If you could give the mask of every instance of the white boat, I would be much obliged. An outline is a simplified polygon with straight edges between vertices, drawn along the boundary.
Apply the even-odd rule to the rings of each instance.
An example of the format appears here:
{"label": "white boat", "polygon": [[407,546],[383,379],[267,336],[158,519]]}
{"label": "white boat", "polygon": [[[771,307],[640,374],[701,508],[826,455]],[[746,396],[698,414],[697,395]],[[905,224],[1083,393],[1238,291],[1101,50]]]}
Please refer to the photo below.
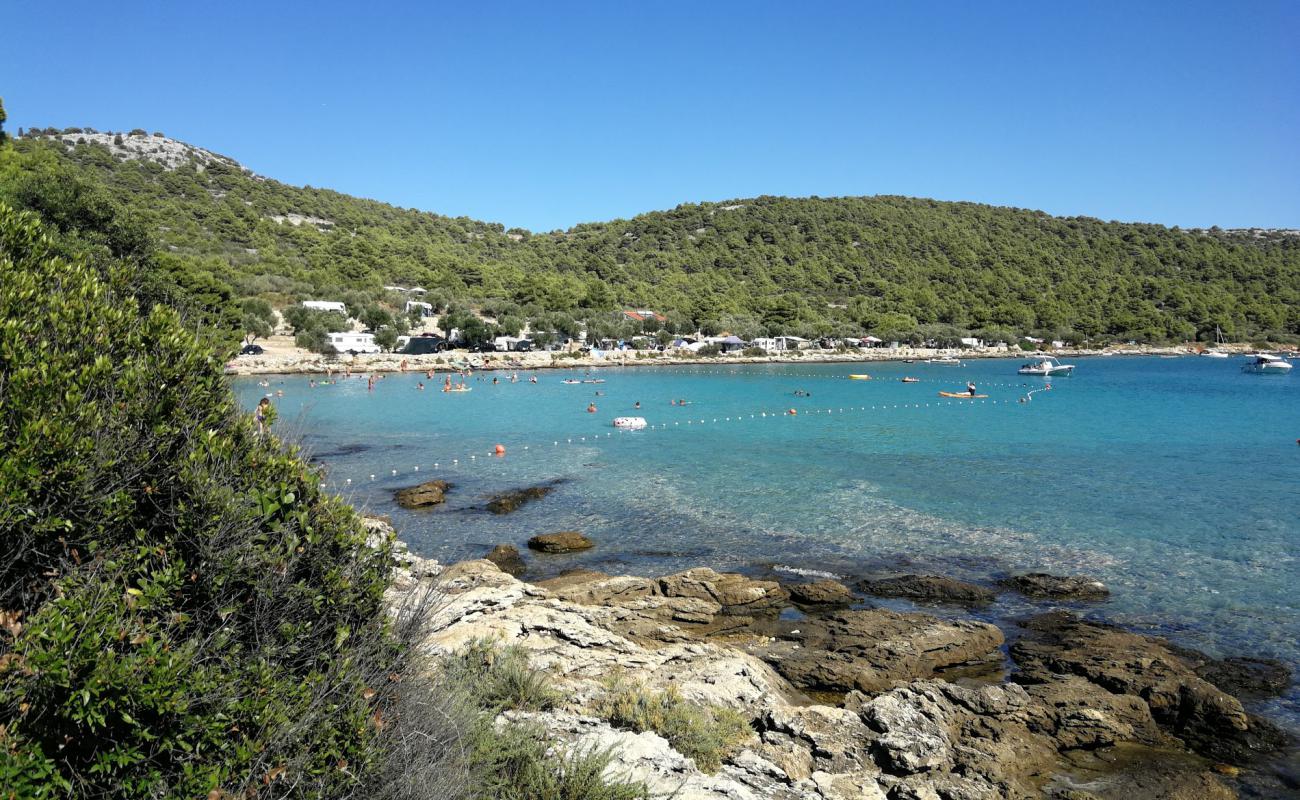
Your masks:
{"label": "white boat", "polygon": [[1037,355],[1028,363],[1024,364],[1017,370],[1018,374],[1025,375],[1051,376],[1056,375],[1071,375],[1075,366],[1070,364],[1062,364],[1055,357],[1046,355]]}
{"label": "white boat", "polygon": [[927,359],[926,363],[950,366],[960,366],[962,362],[958,359],[950,356],[945,356],[943,357]]}
{"label": "white boat", "polygon": [[1252,361],[1242,368],[1243,372],[1258,374],[1287,374],[1294,366],[1281,357],[1270,354],[1258,353],[1251,356]]}
{"label": "white boat", "polygon": [[633,430],[639,430],[647,427],[647,421],[642,417],[618,417],[613,420],[613,426],[617,428]]}
{"label": "white boat", "polygon": [[1229,358],[1231,354],[1223,350],[1217,349],[1228,343],[1223,335],[1220,328],[1216,325],[1216,336],[1215,349],[1206,349],[1199,354],[1204,357],[1222,359]]}

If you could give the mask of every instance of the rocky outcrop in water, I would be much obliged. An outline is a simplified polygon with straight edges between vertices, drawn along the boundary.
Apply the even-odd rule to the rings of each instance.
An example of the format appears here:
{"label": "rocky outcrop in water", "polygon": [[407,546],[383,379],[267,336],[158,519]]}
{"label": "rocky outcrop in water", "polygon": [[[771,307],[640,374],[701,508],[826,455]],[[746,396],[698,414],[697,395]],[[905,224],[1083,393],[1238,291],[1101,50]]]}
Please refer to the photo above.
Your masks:
{"label": "rocky outcrop in water", "polygon": [[546,484],[507,491],[495,495],[490,498],[486,505],[487,510],[495,514],[505,514],[512,513],[525,504],[544,498],[552,492],[558,484],[553,482]]}
{"label": "rocky outcrop in water", "polygon": [[808,583],[788,584],[786,588],[792,601],[798,605],[811,607],[838,606],[846,606],[852,604],[856,599],[853,593],[840,582],[829,579],[824,579]]}
{"label": "rocky outcrop in water", "polygon": [[1198,675],[1192,665],[1160,639],[1133,634],[1110,626],[1087,622],[1063,611],[1036,616],[1024,622],[1025,634],[1011,646],[1010,653],[1019,670],[1014,679],[1027,684],[1046,682],[1061,676],[1078,676],[1112,694],[1138,697],[1147,705],[1152,717],[1163,729],[1185,741],[1190,748],[1209,757],[1234,763],[1249,761],[1253,756],[1279,748],[1286,738],[1274,725],[1245,712],[1239,700]]}
{"label": "rocky outcrop in water", "polygon": [[789,593],[775,581],[756,580],[735,573],[718,573],[708,568],[697,568],[663,577],[658,580],[659,592],[666,597],[692,597],[707,600],[717,604],[722,614],[747,615],[760,615],[774,614],[788,604]]}
{"label": "rocky outcrop in water", "polygon": [[1045,573],[1029,573],[1000,579],[998,584],[1027,596],[1040,599],[1097,601],[1106,599],[1110,593],[1108,588],[1099,580],[1086,576],[1058,576]]}
{"label": "rocky outcrop in water", "polygon": [[940,576],[910,574],[882,579],[870,579],[861,581],[856,585],[860,591],[875,596],[904,598],[919,602],[968,606],[986,604],[994,601],[995,593],[987,588],[951,578]]}
{"label": "rocky outcrop in water", "polygon": [[575,552],[591,549],[594,545],[591,539],[576,531],[563,531],[533,536],[528,540],[527,545],[530,549],[544,553],[553,554],[559,554]]}
{"label": "rocky outcrop in water", "polygon": [[[771,616],[790,600],[776,584],[708,570],[692,570],[656,579],[577,570],[534,584],[522,583],[485,559],[445,567],[407,555],[388,598],[395,606],[428,590],[435,593],[422,647],[432,655],[452,653],[483,637],[524,648],[533,667],[545,671],[563,699],[559,708],[541,713],[506,712],[497,724],[534,723],[568,746],[611,748],[611,772],[646,783],[653,792],[696,800],[845,800],[970,799],[1144,800],[1235,796],[1202,758],[1180,751],[1181,739],[1200,747],[1208,735],[1226,736],[1240,744],[1257,723],[1233,700],[1196,673],[1196,664],[1154,640],[1058,614],[1031,620],[1013,647],[1020,670],[1015,683],[959,684],[939,679],[972,664],[987,671],[1003,637],[995,627],[974,621],[879,610],[837,611],[789,622]],[[616,673],[656,691],[671,688],[689,702],[731,707],[748,717],[755,736],[725,758],[721,770],[707,774],[658,734],[623,731],[593,713],[608,690],[607,677]],[[851,688],[835,705],[813,703],[800,688]]]}
{"label": "rocky outcrop in water", "polygon": [[484,558],[493,563],[502,571],[517,578],[526,572],[526,564],[517,548],[510,545],[496,545]]}
{"label": "rocky outcrop in water", "polygon": [[408,509],[421,508],[445,503],[445,495],[453,486],[444,480],[431,480],[418,485],[397,490],[394,495],[394,499],[399,506]]}

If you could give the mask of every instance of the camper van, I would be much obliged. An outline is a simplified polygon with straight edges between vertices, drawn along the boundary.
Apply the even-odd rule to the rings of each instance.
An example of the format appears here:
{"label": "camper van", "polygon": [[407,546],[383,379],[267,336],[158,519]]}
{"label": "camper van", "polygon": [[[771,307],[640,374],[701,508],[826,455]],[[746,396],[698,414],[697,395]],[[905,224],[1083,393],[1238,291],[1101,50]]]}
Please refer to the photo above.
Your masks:
{"label": "camper van", "polygon": [[328,333],[328,342],[339,354],[377,353],[381,352],[380,347],[375,343],[373,334],[365,333],[342,332]]}

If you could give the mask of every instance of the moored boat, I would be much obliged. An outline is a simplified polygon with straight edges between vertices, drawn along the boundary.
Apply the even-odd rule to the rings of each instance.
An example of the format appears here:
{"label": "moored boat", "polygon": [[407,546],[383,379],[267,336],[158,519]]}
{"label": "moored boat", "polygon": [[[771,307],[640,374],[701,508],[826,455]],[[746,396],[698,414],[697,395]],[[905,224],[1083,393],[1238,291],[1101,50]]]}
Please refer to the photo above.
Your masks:
{"label": "moored boat", "polygon": [[1055,357],[1047,355],[1037,355],[1028,363],[1024,364],[1017,370],[1018,374],[1025,375],[1051,376],[1056,375],[1071,375],[1075,367],[1071,364],[1062,364]]}
{"label": "moored boat", "polygon": [[1284,374],[1289,373],[1293,366],[1283,358],[1272,354],[1258,353],[1251,356],[1252,362],[1242,367],[1243,372],[1258,374]]}
{"label": "moored boat", "polygon": [[951,356],[943,356],[943,357],[927,359],[926,363],[950,366],[961,366],[961,360]]}
{"label": "moored boat", "polygon": [[617,428],[633,430],[639,430],[647,427],[647,421],[642,417],[618,417],[613,420],[613,426]]}

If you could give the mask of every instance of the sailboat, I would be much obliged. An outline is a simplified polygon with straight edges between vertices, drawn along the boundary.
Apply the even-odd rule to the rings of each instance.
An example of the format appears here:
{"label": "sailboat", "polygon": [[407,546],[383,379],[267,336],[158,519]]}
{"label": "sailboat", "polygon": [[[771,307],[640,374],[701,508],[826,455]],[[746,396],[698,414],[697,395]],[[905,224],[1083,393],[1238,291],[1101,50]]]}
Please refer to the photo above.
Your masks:
{"label": "sailboat", "polygon": [[1218,349],[1227,343],[1225,338],[1222,333],[1220,328],[1216,324],[1216,334],[1215,349],[1209,349],[1202,351],[1200,355],[1205,357],[1212,358],[1225,359],[1230,357],[1230,353],[1222,350]]}

